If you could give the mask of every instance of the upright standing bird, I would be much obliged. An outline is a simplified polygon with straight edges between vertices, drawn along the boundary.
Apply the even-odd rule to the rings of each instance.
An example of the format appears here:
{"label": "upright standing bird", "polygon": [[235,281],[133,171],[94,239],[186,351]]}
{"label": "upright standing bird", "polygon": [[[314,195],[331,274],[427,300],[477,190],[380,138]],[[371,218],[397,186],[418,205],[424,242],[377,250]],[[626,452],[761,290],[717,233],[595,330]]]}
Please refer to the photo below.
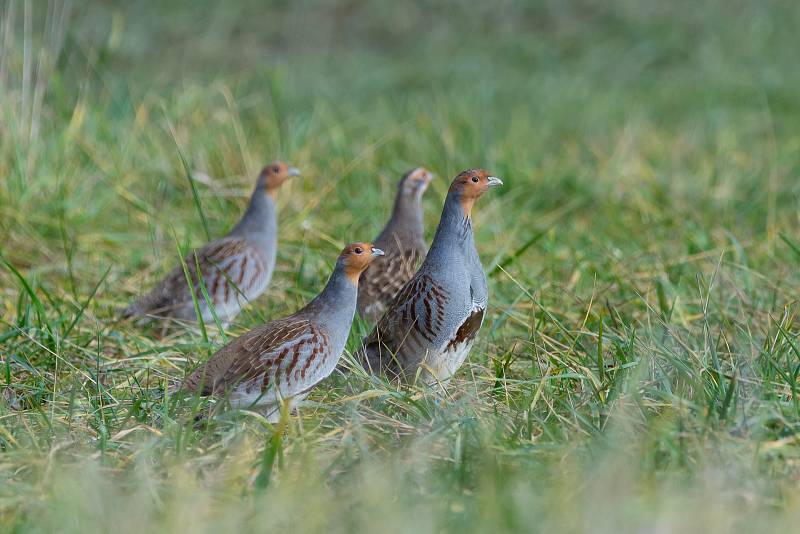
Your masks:
{"label": "upright standing bird", "polygon": [[385,251],[386,255],[378,259],[362,274],[359,286],[357,307],[359,315],[364,319],[374,322],[380,318],[389,303],[403,286],[413,275],[418,265],[425,257],[427,249],[424,237],[422,197],[434,175],[425,168],[420,167],[407,172],[400,180],[392,214],[385,227],[375,241],[375,245]]}
{"label": "upright standing bird", "polygon": [[[261,171],[247,208],[241,219],[226,236],[189,253],[185,260],[203,321],[208,322],[213,320],[211,309],[200,286],[201,279],[221,323],[226,326],[241,310],[244,304],[258,297],[267,287],[271,279],[276,260],[277,242],[277,226],[276,209],[274,200],[278,189],[288,177],[300,175],[299,170],[280,161],[267,166]],[[186,320],[197,320],[190,288],[181,264],[173,269],[152,289],[122,312],[122,318],[147,315]]]}
{"label": "upright standing bird", "polygon": [[343,351],[355,313],[358,283],[360,275],[376,257],[384,255],[382,251],[368,243],[355,243],[345,247],[325,288],[314,300],[293,315],[268,323],[241,336],[222,348],[184,381],[183,388],[204,395],[227,396],[235,407],[259,407],[272,422],[278,419],[281,400],[288,399],[292,405],[300,401],[310,389],[329,375],[335,368]]}
{"label": "upright standing bird", "polygon": [[502,185],[501,180],[480,169],[462,171],[453,181],[446,198],[440,222],[427,257],[413,278],[404,285],[366,340],[359,356],[371,371],[380,371],[394,378],[413,380],[417,373],[424,382],[444,386],[466,358],[481,327],[488,298],[486,279],[474,242],[471,214],[474,202],[492,187]]}

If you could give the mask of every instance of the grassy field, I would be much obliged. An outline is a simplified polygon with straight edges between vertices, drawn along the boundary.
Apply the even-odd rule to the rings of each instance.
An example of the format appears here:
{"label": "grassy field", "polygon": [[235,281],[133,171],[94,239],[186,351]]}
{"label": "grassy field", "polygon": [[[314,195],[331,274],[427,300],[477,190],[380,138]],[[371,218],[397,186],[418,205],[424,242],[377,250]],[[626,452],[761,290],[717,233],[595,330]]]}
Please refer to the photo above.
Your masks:
{"label": "grassy field", "polygon": [[[800,520],[800,320],[800,62],[796,59],[800,4],[792,0],[469,2],[179,2],[33,2],[9,0],[0,6],[0,524],[2,532],[443,531],[687,532],[792,532]],[[475,210],[476,242],[489,278],[490,309],[478,342],[444,398],[355,372],[333,374],[298,411],[275,428],[255,413],[226,413],[197,428],[192,416],[206,406],[158,394],[222,345],[223,333],[178,329],[159,339],[155,329],[115,321],[115,312],[177,262],[178,252],[222,234],[237,220],[261,165],[278,157],[305,171],[279,193],[280,245],[276,274],[267,293],[240,315],[227,337],[299,308],[320,289],[344,243],[373,238],[389,213],[396,180],[409,166],[426,165],[438,175],[425,199],[428,238],[432,236],[449,180],[461,169],[481,165],[502,178],[507,186],[483,198]],[[345,360],[367,327],[355,324]]]}

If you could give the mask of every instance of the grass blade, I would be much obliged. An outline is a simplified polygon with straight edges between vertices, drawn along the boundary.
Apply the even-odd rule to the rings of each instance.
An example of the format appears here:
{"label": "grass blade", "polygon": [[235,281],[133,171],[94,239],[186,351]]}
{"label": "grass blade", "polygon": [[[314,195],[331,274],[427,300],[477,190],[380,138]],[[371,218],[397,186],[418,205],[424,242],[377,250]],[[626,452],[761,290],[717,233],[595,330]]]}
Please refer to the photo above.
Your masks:
{"label": "grass blade", "polygon": [[[214,321],[223,339],[223,343],[227,343],[227,336],[217,314],[213,301],[208,294],[204,279],[203,277],[198,275],[199,287]],[[195,267],[197,273],[201,273],[199,258],[195,253]]]}
{"label": "grass blade", "polygon": [[82,304],[73,320],[63,333],[62,338],[68,337],[74,327],[78,322],[80,320],[91,301],[95,296],[99,288],[107,277],[112,267],[109,266],[94,287],[86,301]]}
{"label": "grass blade", "polygon": [[260,469],[255,481],[255,486],[259,489],[265,489],[269,486],[275,462],[281,453],[284,431],[288,423],[289,412],[288,407],[288,401],[281,402],[281,417],[269,442],[263,452]]}
{"label": "grass blade", "polygon": [[[192,277],[189,271],[188,266],[181,251],[179,241],[173,227],[173,235],[178,255],[191,296],[196,316],[204,343],[208,344],[208,336],[200,308],[200,305],[196,294]],[[202,277],[201,272],[196,272],[198,279]],[[196,253],[191,253],[196,256]]]}
{"label": "grass blade", "polygon": [[206,217],[204,212],[202,206],[190,166],[181,148],[174,130],[171,123],[167,120],[170,132],[172,138],[181,161],[187,181],[188,180],[192,193],[194,202],[201,221],[202,226],[204,230],[206,240],[211,240],[211,235]]}
{"label": "grass blade", "polygon": [[542,238],[549,231],[551,227],[545,229],[540,231],[532,236],[512,253],[492,268],[488,276],[492,277],[504,270],[514,262],[532,246]]}
{"label": "grass blade", "polygon": [[29,297],[35,308],[40,328],[46,326],[49,331],[50,327],[45,310],[44,306],[27,280],[7,259],[0,254],[0,260],[21,284],[25,292]]}

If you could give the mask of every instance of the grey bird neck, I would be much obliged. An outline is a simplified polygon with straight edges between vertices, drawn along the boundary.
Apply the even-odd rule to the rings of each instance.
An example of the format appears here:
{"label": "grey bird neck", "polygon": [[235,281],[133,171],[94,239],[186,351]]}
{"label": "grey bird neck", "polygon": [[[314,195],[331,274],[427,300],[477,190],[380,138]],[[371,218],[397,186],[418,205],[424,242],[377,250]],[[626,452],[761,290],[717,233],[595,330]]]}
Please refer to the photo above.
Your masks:
{"label": "grey bird neck", "polygon": [[466,216],[460,202],[460,192],[449,192],[445,202],[440,221],[435,234],[426,262],[447,262],[451,260],[472,261],[477,261],[480,267],[479,259],[475,247],[471,218]]}
{"label": "grey bird neck", "polygon": [[488,296],[486,278],[475,245],[471,218],[464,213],[459,192],[450,192],[446,199],[441,218],[428,255],[420,269],[434,276],[451,291],[468,291],[473,304],[479,303],[484,307]]}
{"label": "grey bird neck", "polygon": [[422,239],[424,234],[422,200],[422,190],[415,191],[413,194],[404,194],[403,190],[404,184],[401,183],[396,197],[393,209],[392,214],[385,228],[376,241],[377,242],[391,238],[393,233],[399,236],[407,236]]}
{"label": "grey bird neck", "polygon": [[247,208],[241,219],[231,231],[228,236],[243,237],[257,244],[268,245],[276,238],[277,228],[276,207],[271,197],[261,188],[257,187],[252,195]]}
{"label": "grey bird neck", "polygon": [[316,322],[327,329],[330,336],[340,336],[343,338],[338,340],[343,345],[346,339],[355,314],[357,294],[357,285],[350,281],[346,275],[344,265],[339,261],[322,292],[306,306],[305,311],[316,318]]}

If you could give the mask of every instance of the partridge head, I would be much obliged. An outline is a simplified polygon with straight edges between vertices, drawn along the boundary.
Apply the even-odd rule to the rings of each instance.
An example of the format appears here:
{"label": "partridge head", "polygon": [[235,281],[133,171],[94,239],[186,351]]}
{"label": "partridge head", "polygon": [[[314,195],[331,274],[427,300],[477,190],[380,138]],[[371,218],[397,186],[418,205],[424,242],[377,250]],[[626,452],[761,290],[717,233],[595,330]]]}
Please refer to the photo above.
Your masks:
{"label": "partridge head", "polygon": [[471,218],[472,211],[475,201],[485,194],[492,187],[502,186],[503,182],[498,178],[491,175],[488,171],[481,169],[470,169],[460,173],[453,181],[449,189],[448,196],[452,196],[456,198],[467,218]]}
{"label": "partridge head", "polygon": [[369,243],[354,243],[344,248],[337,261],[337,265],[341,264],[342,268],[350,282],[357,286],[361,275],[376,258],[385,255],[384,251],[376,247]]}
{"label": "partridge head", "polygon": [[260,172],[257,183],[257,189],[263,191],[274,199],[278,190],[285,181],[292,177],[300,175],[300,170],[283,162],[277,161],[264,167]]}
{"label": "partridge head", "polygon": [[420,200],[427,190],[430,183],[435,176],[431,171],[423,167],[417,167],[405,173],[400,181],[398,185],[398,196],[408,200]]}

